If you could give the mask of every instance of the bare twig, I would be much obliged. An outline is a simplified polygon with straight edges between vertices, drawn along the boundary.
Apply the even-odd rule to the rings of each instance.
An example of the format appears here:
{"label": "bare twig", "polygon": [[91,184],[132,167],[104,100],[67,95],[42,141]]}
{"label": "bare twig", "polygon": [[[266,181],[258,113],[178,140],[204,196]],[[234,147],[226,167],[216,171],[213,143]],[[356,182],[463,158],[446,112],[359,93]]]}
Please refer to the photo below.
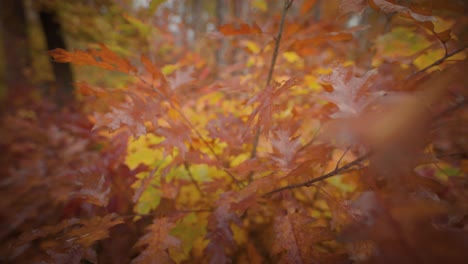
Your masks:
{"label": "bare twig", "polygon": [[316,178],[300,183],[288,185],[274,190],[263,195],[265,196],[269,196],[275,193],[277,193],[285,190],[289,190],[302,187],[310,187],[313,183],[322,181],[331,177],[342,173],[347,171],[361,162],[367,159],[367,158],[372,154],[368,153],[341,167],[337,168],[330,172],[326,174]]}
{"label": "bare twig", "polygon": [[336,171],[339,167],[342,160],[346,155],[350,148],[351,147],[347,147],[347,148],[338,161],[336,165],[335,169]]}
{"label": "bare twig", "polygon": [[[292,4],[293,0],[285,0],[284,8],[283,9],[277,36],[275,40],[275,45],[273,54],[267,78],[265,87],[268,87],[270,85],[272,78],[276,61],[278,54],[279,48],[285,21],[286,13]],[[260,127],[256,125],[256,129],[254,138],[253,145],[250,158],[252,159],[256,157],[258,144],[260,135]],[[252,178],[253,172],[249,172],[248,180]]]}

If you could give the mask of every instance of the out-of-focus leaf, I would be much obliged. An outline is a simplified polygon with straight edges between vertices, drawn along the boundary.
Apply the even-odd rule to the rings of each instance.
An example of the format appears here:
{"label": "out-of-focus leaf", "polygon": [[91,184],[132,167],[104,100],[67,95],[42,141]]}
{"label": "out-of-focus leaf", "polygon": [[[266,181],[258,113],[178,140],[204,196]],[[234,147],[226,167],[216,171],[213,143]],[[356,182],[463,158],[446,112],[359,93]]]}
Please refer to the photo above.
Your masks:
{"label": "out-of-focus leaf", "polygon": [[394,13],[400,13],[420,22],[430,22],[435,20],[435,17],[431,16],[422,15],[414,12],[409,8],[399,5],[391,3],[385,0],[369,0],[369,5],[375,10],[383,12],[387,14]]}
{"label": "out-of-focus leaf", "polygon": [[365,0],[340,0],[339,7],[340,13],[345,14],[351,12],[361,14],[368,5],[367,1]]}
{"label": "out-of-focus leaf", "polygon": [[243,23],[243,24],[238,25],[232,24],[226,24],[219,27],[218,29],[223,35],[228,36],[238,35],[253,34],[257,34],[262,33],[262,31],[259,26],[255,23],[251,25]]}

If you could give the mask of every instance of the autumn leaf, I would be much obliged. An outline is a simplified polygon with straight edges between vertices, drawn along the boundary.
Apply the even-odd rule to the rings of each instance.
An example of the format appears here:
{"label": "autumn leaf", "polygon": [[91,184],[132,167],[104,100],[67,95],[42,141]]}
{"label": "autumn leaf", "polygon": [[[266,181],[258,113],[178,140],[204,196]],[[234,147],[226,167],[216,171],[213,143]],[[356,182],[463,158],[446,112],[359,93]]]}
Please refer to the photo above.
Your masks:
{"label": "autumn leaf", "polygon": [[168,77],[168,82],[169,82],[172,89],[174,90],[185,84],[192,82],[195,78],[191,76],[194,72],[194,67],[190,67],[184,70],[180,69],[179,69],[175,71],[172,76]]}
{"label": "autumn leaf", "polygon": [[303,2],[301,8],[300,7],[300,12],[301,16],[303,16],[307,14],[312,8],[315,4],[316,4],[317,0],[307,0]]}
{"label": "autumn leaf", "polygon": [[305,56],[314,54],[316,51],[315,47],[329,43],[345,42],[353,39],[352,32],[342,31],[344,32],[331,32],[326,34],[318,35],[301,39],[294,40],[294,41],[290,47],[290,49],[295,51],[299,54]]}
{"label": "autumn leaf", "polygon": [[248,118],[247,122],[250,127],[255,117],[258,116],[258,120],[257,125],[264,136],[268,136],[272,123],[272,117],[273,113],[278,109],[273,105],[275,99],[285,92],[290,88],[298,84],[298,79],[292,78],[281,84],[275,83],[268,86],[256,95],[249,100],[246,104],[247,106],[258,102],[259,104]]}
{"label": "autumn leaf", "polygon": [[377,72],[375,69],[367,72],[363,76],[359,77],[354,76],[354,69],[350,68],[336,67],[330,75],[323,75],[320,79],[322,83],[333,86],[333,91],[328,93],[324,93],[321,97],[326,100],[336,104],[339,109],[339,111],[331,115],[332,118],[341,118],[357,116],[368,106],[372,99],[373,95],[371,94],[366,94],[366,87],[367,89],[375,77]]}
{"label": "autumn leaf", "polygon": [[86,248],[90,247],[94,242],[107,238],[109,235],[109,229],[114,226],[125,222],[115,214],[110,214],[103,217],[95,217],[88,220],[80,220],[80,227],[72,229],[66,233],[67,238],[66,241],[80,244]]}
{"label": "autumn leaf", "polygon": [[380,11],[386,14],[396,13],[400,13],[413,19],[414,20],[420,22],[433,21],[436,19],[432,16],[428,16],[419,14],[414,12],[409,8],[399,5],[391,3],[385,0],[369,0],[369,5],[374,9],[378,11]]}
{"label": "autumn leaf", "polygon": [[79,245],[87,249],[97,241],[105,239],[109,236],[109,229],[125,222],[115,214],[109,214],[103,217],[96,216],[90,219],[67,219],[54,226],[45,226],[30,233],[27,233],[18,239],[18,243],[22,244],[39,238],[46,239],[53,237],[69,246],[75,245]]}
{"label": "autumn leaf", "polygon": [[361,14],[368,5],[367,0],[340,0],[339,7],[340,12],[341,14],[345,14],[351,12],[359,14]]}
{"label": "autumn leaf", "polygon": [[218,29],[223,35],[228,36],[238,35],[253,34],[257,34],[262,33],[262,31],[259,26],[255,23],[251,25],[243,23],[242,23],[238,25],[232,24],[226,24],[219,27]]}
{"label": "autumn leaf", "polygon": [[159,263],[175,263],[172,259],[169,253],[169,250],[181,250],[181,241],[177,238],[171,235],[170,232],[176,225],[175,220],[167,217],[153,219],[153,223],[149,226],[148,231],[145,235],[140,238],[134,247],[144,247],[146,248],[131,262],[135,264],[142,263],[155,263],[156,260],[158,264]]}
{"label": "autumn leaf", "polygon": [[140,59],[144,66],[146,70],[146,71],[150,73],[153,79],[153,81],[156,80],[162,76],[161,70],[152,63],[150,59],[146,56],[142,55]]}
{"label": "autumn leaf", "polygon": [[278,130],[273,132],[273,136],[271,139],[271,143],[273,148],[273,152],[270,157],[277,163],[279,168],[288,169],[293,167],[296,156],[298,150],[301,145],[300,142],[300,138],[296,137],[292,137],[290,130]]}
{"label": "autumn leaf", "polygon": [[[282,207],[286,210],[279,210],[279,214],[275,216],[273,223],[275,234],[275,238],[271,249],[274,256],[279,257],[280,263],[314,263],[333,258],[332,255],[318,250],[313,246],[319,242],[332,240],[336,237],[328,228],[313,226],[315,219],[300,209],[299,204],[291,195],[286,195],[282,202]],[[335,257],[335,262],[339,259]]]}
{"label": "autumn leaf", "polygon": [[231,209],[231,205],[234,193],[232,192],[228,192],[221,195],[220,199],[216,203],[216,209],[208,218],[208,230],[206,238],[210,241],[204,251],[209,258],[209,263],[215,264],[218,263],[231,263],[231,259],[228,255],[228,250],[232,250],[237,246],[233,236],[233,232],[230,226],[231,222],[233,222],[240,225],[240,220],[236,214]]}
{"label": "autumn leaf", "polygon": [[188,149],[186,145],[191,143],[191,130],[186,124],[181,121],[173,121],[168,118],[169,127],[164,127],[162,126],[157,128],[155,132],[156,134],[165,138],[163,142],[159,143],[159,146],[163,147],[168,153],[171,153],[174,147],[177,147],[183,157],[187,153]]}
{"label": "autumn leaf", "polygon": [[48,54],[53,57],[56,62],[69,62],[78,65],[83,65],[96,66],[108,70],[118,71],[126,73],[136,72],[136,68],[132,66],[129,60],[122,58],[102,44],[100,44],[101,50],[91,49],[87,51],[83,51],[79,50],[70,52],[60,48],[48,51]]}

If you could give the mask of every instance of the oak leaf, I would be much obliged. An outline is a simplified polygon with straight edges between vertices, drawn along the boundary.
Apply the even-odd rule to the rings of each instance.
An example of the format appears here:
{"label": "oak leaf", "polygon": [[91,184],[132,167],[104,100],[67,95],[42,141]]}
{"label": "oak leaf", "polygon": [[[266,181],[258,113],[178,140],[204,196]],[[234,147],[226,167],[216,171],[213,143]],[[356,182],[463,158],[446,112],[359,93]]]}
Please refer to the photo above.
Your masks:
{"label": "oak leaf", "polygon": [[354,68],[350,68],[336,67],[330,75],[325,75],[320,78],[321,82],[326,85],[330,85],[333,87],[333,91],[322,95],[322,98],[335,104],[339,109],[339,111],[331,115],[332,118],[343,118],[356,116],[360,115],[365,108],[369,105],[372,100],[372,96],[365,93],[371,82],[375,78],[377,73],[376,69],[369,71],[360,77],[354,76]]}

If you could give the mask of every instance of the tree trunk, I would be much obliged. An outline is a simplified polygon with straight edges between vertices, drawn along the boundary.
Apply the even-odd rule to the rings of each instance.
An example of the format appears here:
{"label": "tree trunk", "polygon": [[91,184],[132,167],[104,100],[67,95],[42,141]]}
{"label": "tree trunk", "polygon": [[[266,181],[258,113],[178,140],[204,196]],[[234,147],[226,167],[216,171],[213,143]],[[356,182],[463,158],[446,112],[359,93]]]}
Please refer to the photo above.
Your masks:
{"label": "tree trunk", "polygon": [[31,62],[29,51],[29,44],[27,40],[27,26],[23,2],[19,0],[2,0],[1,9],[0,13],[1,17],[0,27],[3,34],[3,44],[5,60],[5,83],[7,88],[7,92],[14,87],[27,88],[28,87],[28,72],[30,68]]}
{"label": "tree trunk", "polygon": [[[55,77],[56,85],[56,90],[55,92],[56,100],[59,105],[63,105],[73,99],[73,77],[71,68],[70,64],[62,63],[52,63],[53,72]],[[39,14],[43,30],[46,38],[47,44],[47,49],[50,50],[57,48],[61,48],[66,49],[66,46],[60,23],[58,21],[58,17],[55,11],[47,10],[42,10]]]}

